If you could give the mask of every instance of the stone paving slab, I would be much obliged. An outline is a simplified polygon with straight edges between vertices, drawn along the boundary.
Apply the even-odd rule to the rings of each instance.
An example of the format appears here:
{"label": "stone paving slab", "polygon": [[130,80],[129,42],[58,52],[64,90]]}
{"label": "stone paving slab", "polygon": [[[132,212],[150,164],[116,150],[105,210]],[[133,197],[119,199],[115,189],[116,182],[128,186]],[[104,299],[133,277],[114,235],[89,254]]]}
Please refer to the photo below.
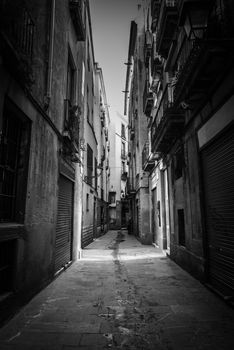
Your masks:
{"label": "stone paving slab", "polygon": [[110,231],[104,236],[96,240],[82,252],[82,259],[69,268],[40,293],[27,305],[6,325],[0,331],[0,350],[7,350],[85,350],[105,349],[150,350],[228,350],[234,348],[234,314],[232,309],[167,257],[158,249],[152,246],[143,246],[134,236],[130,236],[125,232]]}

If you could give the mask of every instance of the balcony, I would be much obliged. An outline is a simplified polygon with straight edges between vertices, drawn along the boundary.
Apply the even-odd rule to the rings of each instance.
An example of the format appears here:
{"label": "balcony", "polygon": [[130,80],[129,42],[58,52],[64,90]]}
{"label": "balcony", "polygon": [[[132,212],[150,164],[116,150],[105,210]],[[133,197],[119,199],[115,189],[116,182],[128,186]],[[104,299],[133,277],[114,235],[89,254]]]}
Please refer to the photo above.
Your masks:
{"label": "balcony", "polygon": [[135,136],[135,129],[133,126],[130,130],[130,140],[134,140]]}
{"label": "balcony", "polygon": [[145,62],[145,66],[148,67],[149,67],[149,62],[151,55],[152,45],[153,41],[152,38],[153,40],[152,34],[148,29],[145,33],[145,44],[144,48]]}
{"label": "balcony", "polygon": [[108,128],[106,127],[104,127],[104,130],[105,140],[108,141]]}
{"label": "balcony", "polygon": [[76,105],[72,105],[70,101],[66,99],[65,101],[64,99],[64,119],[63,142],[63,154],[66,156],[70,157],[71,161],[74,162],[80,162],[79,151],[79,117],[80,111],[78,106]]}
{"label": "balcony", "polygon": [[101,122],[101,126],[104,127],[105,125],[105,112],[101,112],[100,120]]}
{"label": "balcony", "polygon": [[165,58],[166,58],[169,50],[171,41],[173,38],[177,24],[178,19],[177,2],[176,0],[162,0],[158,19],[157,30],[157,39],[156,43],[157,47],[157,52]]}
{"label": "balcony", "polygon": [[149,142],[150,141],[146,141],[146,142],[143,148],[142,153],[142,169],[149,172],[154,168],[155,164],[155,162],[158,158],[159,157],[155,155],[150,151]]}
{"label": "balcony", "polygon": [[[232,64],[234,57],[233,53],[234,37],[234,17],[233,12],[229,12],[229,16],[227,18],[228,9],[222,4],[217,6],[207,12],[207,9],[203,9],[207,16],[203,18],[203,26],[191,22],[190,29],[187,28],[188,34],[182,42],[175,61],[175,66],[178,67],[174,81],[174,100],[177,105],[185,101],[188,106],[192,109],[197,108],[207,97],[207,95],[222,77]],[[184,4],[189,1],[181,1],[181,24],[183,24],[183,16],[186,16]],[[191,17],[194,8],[186,8]],[[205,1],[206,4],[210,2]]]}
{"label": "balcony", "polygon": [[127,154],[125,150],[121,150],[121,158],[122,160],[126,160],[127,158]]}
{"label": "balcony", "polygon": [[69,5],[71,17],[73,22],[78,41],[85,41],[85,5],[83,0],[69,0]]}
{"label": "balcony", "polygon": [[32,66],[33,44],[35,29],[35,24],[29,12],[25,6],[23,0],[17,0],[14,4],[14,6],[8,1],[1,2],[0,7],[0,29],[1,49],[4,63],[8,68],[18,79],[20,83],[27,86],[31,86],[34,81],[33,78]]}
{"label": "balcony", "polygon": [[148,82],[147,80],[145,83],[145,85],[143,97],[143,110],[146,116],[149,117],[151,116],[151,113],[153,106],[154,103],[153,92],[149,91]]}
{"label": "balcony", "polygon": [[211,8],[213,0],[177,0],[177,4],[179,17],[179,25],[180,25],[184,22],[186,15],[186,14],[190,8],[191,9],[197,11],[197,10],[200,11],[201,9],[205,9],[209,10],[209,8]]}
{"label": "balcony", "polygon": [[150,86],[150,90],[157,94],[158,90],[158,86],[162,76],[162,64],[161,60],[157,57],[152,60],[151,68],[152,76],[152,81]]}
{"label": "balcony", "polygon": [[123,171],[121,175],[121,180],[123,181],[127,181],[127,175],[128,175],[127,171]]}
{"label": "balcony", "polygon": [[130,178],[128,176],[126,185],[127,199],[135,198],[134,197],[136,193],[136,189],[134,187],[132,182]]}
{"label": "balcony", "polygon": [[151,29],[153,33],[156,31],[157,24],[157,20],[159,13],[160,8],[160,4],[161,0],[152,0],[151,3],[151,8],[152,20]]}
{"label": "balcony", "polygon": [[181,136],[183,132],[184,122],[184,112],[178,108],[175,107],[173,99],[173,89],[170,83],[165,88],[159,104],[157,107],[156,115],[151,127],[151,137],[152,153],[164,153],[168,152],[176,139]]}

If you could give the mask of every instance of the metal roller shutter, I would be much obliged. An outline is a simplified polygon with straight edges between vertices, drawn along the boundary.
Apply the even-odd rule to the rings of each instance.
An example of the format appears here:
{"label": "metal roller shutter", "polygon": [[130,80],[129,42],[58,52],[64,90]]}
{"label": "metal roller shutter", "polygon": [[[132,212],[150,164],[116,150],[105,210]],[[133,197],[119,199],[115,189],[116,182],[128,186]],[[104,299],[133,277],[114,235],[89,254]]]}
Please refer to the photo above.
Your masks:
{"label": "metal roller shutter", "polygon": [[59,181],[58,207],[56,233],[55,260],[55,271],[58,271],[60,269],[72,259],[72,239],[73,205],[73,183],[69,180],[63,176],[60,176]]}
{"label": "metal roller shutter", "polygon": [[202,151],[203,174],[205,202],[208,257],[208,275],[210,283],[224,295],[230,297],[234,298],[234,129],[233,127],[221,137]]}

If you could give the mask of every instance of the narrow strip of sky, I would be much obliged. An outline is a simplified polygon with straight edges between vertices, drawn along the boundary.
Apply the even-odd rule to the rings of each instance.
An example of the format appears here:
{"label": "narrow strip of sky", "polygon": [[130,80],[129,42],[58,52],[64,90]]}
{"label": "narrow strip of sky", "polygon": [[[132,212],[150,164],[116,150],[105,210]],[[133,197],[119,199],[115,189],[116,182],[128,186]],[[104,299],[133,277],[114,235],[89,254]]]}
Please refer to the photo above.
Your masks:
{"label": "narrow strip of sky", "polygon": [[103,71],[105,85],[108,102],[110,106],[111,118],[115,116],[117,111],[123,115],[124,96],[122,92],[125,88],[125,83],[126,67],[123,63],[127,61],[130,27],[130,23],[137,15],[138,4],[141,3],[141,0],[90,0],[93,36],[95,56],[96,61],[98,62]]}

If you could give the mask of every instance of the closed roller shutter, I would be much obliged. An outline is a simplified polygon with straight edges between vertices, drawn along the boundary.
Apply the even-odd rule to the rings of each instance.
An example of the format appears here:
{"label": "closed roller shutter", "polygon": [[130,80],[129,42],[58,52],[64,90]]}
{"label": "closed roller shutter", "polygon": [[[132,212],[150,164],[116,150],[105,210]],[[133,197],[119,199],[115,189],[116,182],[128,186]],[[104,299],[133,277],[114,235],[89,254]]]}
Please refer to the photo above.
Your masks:
{"label": "closed roller shutter", "polygon": [[69,180],[63,176],[60,176],[59,181],[58,207],[57,219],[56,232],[56,237],[55,260],[55,270],[56,272],[60,269],[72,259],[72,239],[73,205],[73,183]]}
{"label": "closed roller shutter", "polygon": [[202,153],[204,183],[207,239],[208,257],[208,275],[210,283],[225,296],[234,297],[234,130],[233,127],[216,141],[205,149]]}

